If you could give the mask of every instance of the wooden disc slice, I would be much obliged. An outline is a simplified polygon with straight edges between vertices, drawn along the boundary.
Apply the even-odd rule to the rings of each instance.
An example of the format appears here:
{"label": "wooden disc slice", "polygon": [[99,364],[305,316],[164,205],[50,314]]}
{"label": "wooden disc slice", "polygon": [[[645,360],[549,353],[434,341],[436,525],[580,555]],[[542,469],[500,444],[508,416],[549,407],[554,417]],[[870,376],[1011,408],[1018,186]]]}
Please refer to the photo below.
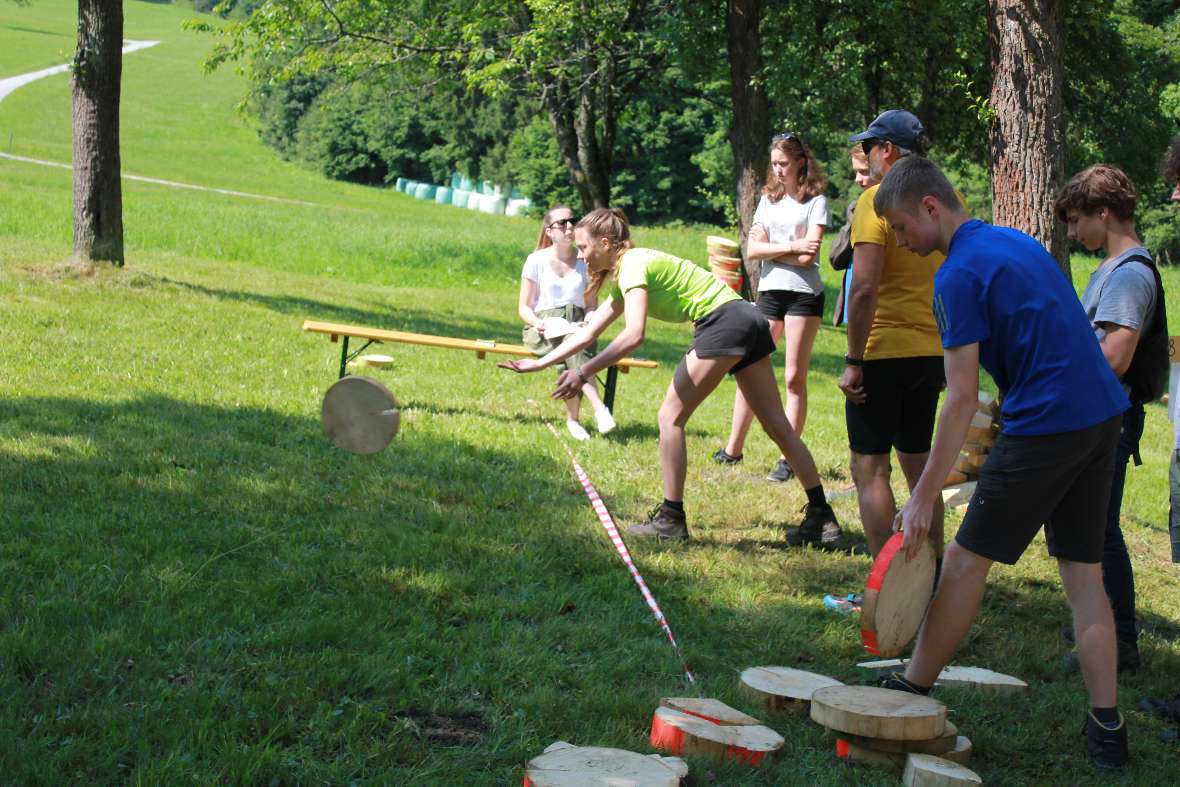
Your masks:
{"label": "wooden disc slice", "polygon": [[874,561],[865,588],[861,617],[862,641],[867,651],[879,656],[894,656],[902,652],[915,636],[923,619],[933,591],[935,568],[934,546],[927,540],[913,560],[907,560],[902,547],[903,532],[896,532],[886,543]]}
{"label": "wooden disc slice", "polygon": [[553,745],[545,753],[529,761],[526,767],[524,782],[525,787],[581,787],[585,785],[652,785],[656,787],[676,787],[687,773],[686,765],[677,759],[641,754],[625,750],[599,747],[580,747],[567,745],[561,746]]}
{"label": "wooden disc slice", "polygon": [[696,754],[709,756],[719,760],[732,760],[755,767],[766,762],[785,745],[785,740],[776,731],[761,725],[719,725],[669,708],[659,707],[653,715],[650,743],[655,748],[678,756]]}
{"label": "wooden disc slice", "polygon": [[367,354],[359,356],[356,360],[361,365],[374,368],[383,368],[392,364],[394,360],[392,356],[381,354]]}
{"label": "wooden disc slice", "polygon": [[954,749],[957,743],[958,735],[958,728],[949,719],[945,724],[942,734],[935,738],[929,740],[905,741],[871,738],[847,734],[842,735],[845,739],[862,747],[877,751],[901,754],[910,753],[920,753],[943,756]]}
{"label": "wooden disc slice", "polygon": [[329,388],[324,398],[321,416],[324,429],[333,444],[346,451],[358,454],[371,454],[383,450],[397,433],[401,416],[392,393],[379,381],[364,376],[348,376],[339,380]]}
{"label": "wooden disc slice", "polygon": [[830,686],[844,685],[839,681],[823,675],[787,667],[771,666],[760,666],[746,669],[740,675],[740,686],[744,693],[763,704],[769,709],[777,711],[784,710],[802,713],[806,713],[814,690]]}
{"label": "wooden disc slice", "polygon": [[753,725],[762,725],[762,721],[741,712],[716,699],[702,698],[685,698],[674,697],[660,699],[660,706],[676,710],[689,715],[698,717],[715,724],[744,726]]}
{"label": "wooden disc slice", "polygon": [[1020,679],[984,668],[972,667],[948,666],[941,671],[937,679],[937,684],[944,686],[965,687],[972,688],[991,693],[1025,694],[1029,689],[1028,684]]}
{"label": "wooden disc slice", "polygon": [[734,256],[738,254],[740,247],[736,241],[721,236],[709,235],[706,239],[706,247],[710,254],[714,254],[728,256]]}
{"label": "wooden disc slice", "polygon": [[982,779],[973,771],[959,764],[943,758],[922,754],[908,754],[902,780],[907,787],[968,787],[982,784]]}
{"label": "wooden disc slice", "polygon": [[955,746],[950,750],[937,756],[939,756],[965,766],[969,763],[973,750],[973,746],[969,738],[960,735],[956,737]]}
{"label": "wooden disc slice", "polygon": [[854,762],[899,773],[904,769],[906,754],[882,751],[876,750],[862,745],[854,739],[838,737],[836,741],[836,757],[849,762]]}
{"label": "wooden disc slice", "polygon": [[946,725],[946,708],[941,702],[929,697],[896,690],[867,686],[835,686],[816,690],[812,697],[810,715],[812,720],[827,728],[861,737],[894,740],[930,740],[941,735]]}
{"label": "wooden disc slice", "polygon": [[942,498],[945,507],[954,508],[968,504],[977,486],[977,481],[967,481],[962,483],[945,487],[942,491]]}

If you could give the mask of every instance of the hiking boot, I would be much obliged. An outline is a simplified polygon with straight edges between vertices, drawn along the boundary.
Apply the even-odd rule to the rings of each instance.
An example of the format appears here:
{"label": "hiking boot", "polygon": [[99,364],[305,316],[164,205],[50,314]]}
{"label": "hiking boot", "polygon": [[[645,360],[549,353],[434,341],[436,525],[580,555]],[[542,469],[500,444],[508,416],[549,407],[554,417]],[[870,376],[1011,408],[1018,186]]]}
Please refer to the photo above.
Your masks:
{"label": "hiking boot", "polygon": [[1093,766],[1100,771],[1116,771],[1121,769],[1129,760],[1125,719],[1120,712],[1118,728],[1112,730],[1105,727],[1088,710],[1082,732],[1086,738],[1087,752]]}
{"label": "hiking boot", "polygon": [[689,538],[685,514],[668,507],[661,503],[650,512],[646,521],[632,525],[626,529],[629,535],[641,537],[654,537],[660,539],[676,539],[685,540]]}
{"label": "hiking boot", "polygon": [[1176,721],[1180,721],[1180,694],[1168,700],[1160,700],[1149,698],[1144,698],[1139,704],[1139,708],[1151,715],[1170,720]]}
{"label": "hiking boot", "polygon": [[780,458],[770,473],[766,476],[766,480],[779,483],[783,483],[787,482],[793,478],[795,474],[786,459]]}
{"label": "hiking boot", "polygon": [[712,458],[715,463],[723,465],[735,465],[741,462],[743,458],[743,455],[739,455],[735,456],[728,454],[723,447],[712,454]]}
{"label": "hiking boot", "polygon": [[[1137,644],[1126,640],[1116,639],[1117,651],[1117,669],[1118,673],[1135,672],[1139,667],[1141,662]],[[1066,654],[1063,658],[1063,665],[1066,670],[1072,672],[1080,670],[1080,660],[1079,653],[1075,650]],[[1072,638],[1072,628],[1068,631]],[[1063,637],[1065,636],[1065,630],[1062,631]]]}
{"label": "hiking boot", "polygon": [[786,533],[786,541],[789,546],[814,545],[830,546],[838,542],[842,536],[842,531],[830,506],[807,505],[804,521],[797,527],[789,528]]}

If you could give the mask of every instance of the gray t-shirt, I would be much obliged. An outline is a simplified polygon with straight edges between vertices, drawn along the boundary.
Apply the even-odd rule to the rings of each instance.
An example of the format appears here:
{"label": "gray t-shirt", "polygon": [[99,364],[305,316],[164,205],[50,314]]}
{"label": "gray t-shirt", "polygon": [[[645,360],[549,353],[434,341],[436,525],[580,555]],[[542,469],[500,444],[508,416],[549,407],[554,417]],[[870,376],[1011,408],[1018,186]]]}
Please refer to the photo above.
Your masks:
{"label": "gray t-shirt", "polygon": [[1098,323],[1111,323],[1138,331],[1142,335],[1149,328],[1157,296],[1154,275],[1147,266],[1136,262],[1129,262],[1119,267],[1120,262],[1133,255],[1150,256],[1144,247],[1136,247],[1101,264],[1092,274],[1082,297],[1082,304],[1100,343],[1107,332]]}
{"label": "gray t-shirt", "polygon": [[[753,224],[760,224],[766,229],[769,243],[787,243],[806,237],[812,225],[828,225],[829,217],[826,197],[819,195],[802,204],[786,194],[777,202],[772,202],[763,194],[753,217]],[[812,264],[804,267],[767,260],[762,260],[758,291],[781,290],[809,293],[818,295],[824,291],[819,270],[820,255],[816,253]]]}

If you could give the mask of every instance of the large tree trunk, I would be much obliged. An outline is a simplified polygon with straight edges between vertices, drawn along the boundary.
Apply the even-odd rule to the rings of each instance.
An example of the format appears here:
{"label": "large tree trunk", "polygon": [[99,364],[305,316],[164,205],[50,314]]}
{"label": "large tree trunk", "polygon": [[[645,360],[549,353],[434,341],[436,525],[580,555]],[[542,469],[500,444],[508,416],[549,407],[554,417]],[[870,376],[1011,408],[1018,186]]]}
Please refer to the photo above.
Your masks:
{"label": "large tree trunk", "polygon": [[994,223],[1019,229],[1038,239],[1057,260],[1066,275],[1070,275],[1066,228],[1054,215],[1053,204],[1065,174],[1065,140],[1062,69],[1064,0],[988,0],[988,19],[992,75],[991,106],[994,111],[990,137]]}
{"label": "large tree trunk", "polygon": [[120,169],[119,119],[123,25],[122,0],[78,0],[78,35],[71,82],[73,105],[74,252],[77,258],[87,261],[109,261],[120,267],[124,261]]}
{"label": "large tree trunk", "polygon": [[606,131],[610,135],[600,146],[596,118],[594,84],[582,84],[578,97],[571,95],[566,81],[560,76],[543,88],[542,103],[548,115],[562,159],[569,173],[571,182],[578,193],[583,211],[609,206],[610,180],[609,149],[605,150],[606,162],[603,149],[613,145],[614,116],[611,107],[607,107]]}
{"label": "large tree trunk", "polygon": [[[734,161],[736,190],[735,201],[739,223],[740,241],[744,247],[769,162],[769,122],[768,99],[762,80],[760,25],[761,0],[728,0],[726,17],[728,58],[730,69],[730,90],[733,114],[729,138]],[[760,266],[747,260],[745,264],[747,277],[751,290],[756,292]]]}

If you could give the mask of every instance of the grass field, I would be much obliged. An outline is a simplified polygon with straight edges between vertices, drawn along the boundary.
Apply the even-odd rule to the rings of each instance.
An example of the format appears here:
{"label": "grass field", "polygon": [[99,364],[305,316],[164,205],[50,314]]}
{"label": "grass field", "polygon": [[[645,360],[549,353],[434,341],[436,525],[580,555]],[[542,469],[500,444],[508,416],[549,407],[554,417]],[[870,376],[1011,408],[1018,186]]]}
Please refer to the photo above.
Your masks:
{"label": "grass field", "polygon": [[[550,376],[514,376],[465,354],[402,346],[385,347],[396,363],[380,375],[402,402],[402,432],[386,451],[371,457],[348,456],[327,444],[317,418],[323,392],[334,379],[339,347],[298,331],[306,317],[512,342],[520,335],[514,307],[520,265],[535,236],[536,224],[417,202],[394,192],[326,181],[262,149],[247,120],[234,112],[246,83],[229,71],[203,76],[198,63],[212,42],[180,28],[191,12],[165,4],[127,2],[126,36],[164,42],[126,58],[123,118],[125,172],[315,202],[319,207],[277,204],[131,182],[124,184],[128,266],[86,277],[69,272],[71,189],[69,172],[0,160],[0,527],[0,783],[272,784],[323,783],[520,784],[523,764],[554,740],[648,751],[647,726],[658,697],[700,693],[757,713],[737,692],[737,672],[756,663],[798,666],[852,681],[861,652],[856,621],[824,612],[821,595],[859,589],[870,564],[863,554],[781,550],[781,524],[794,522],[805,499],[797,484],[773,488],[761,479],[776,456],[765,436],[751,437],[743,466],[723,469],[704,460],[726,435],[734,386],[728,381],[689,425],[688,511],[696,540],[681,547],[634,546],[634,555],[694,669],[700,686],[686,688],[674,658],[570,473],[566,452],[542,425],[562,412],[546,399]],[[1084,784],[1094,781],[1077,734],[1085,707],[1081,679],[1062,671],[1057,629],[1069,616],[1052,564],[1038,545],[1015,567],[995,570],[982,613],[957,660],[1021,676],[1033,689],[1021,702],[948,689],[939,695],[976,748],[972,767],[993,784]],[[1165,532],[1170,427],[1161,406],[1150,407],[1141,468],[1131,470],[1123,520],[1138,576],[1145,668],[1120,680],[1135,761],[1120,783],[1166,783],[1180,764],[1180,748],[1157,741],[1162,725],[1134,709],[1140,698],[1180,691],[1180,605]],[[652,325],[642,353],[662,366],[622,377],[616,433],[574,448],[613,513],[624,522],[658,502],[655,411],[689,334],[685,326]],[[896,784],[888,773],[837,764],[830,733],[788,715],[770,721],[788,739],[784,759],[763,771],[692,760],[692,784]],[[0,104],[0,151],[69,161],[69,85],[64,74],[24,87]],[[842,330],[824,326],[817,342],[806,438],[831,489],[849,485],[841,397],[835,385],[845,345]],[[0,77],[59,63],[45,39],[72,35],[74,6],[62,0],[39,0],[26,6],[0,4]],[[639,231],[639,242],[699,259],[706,229]],[[836,503],[854,547],[863,543],[853,501]],[[1180,315],[1180,274],[1167,270],[1170,312]],[[1073,276],[1080,288],[1095,262],[1078,257]]]}

